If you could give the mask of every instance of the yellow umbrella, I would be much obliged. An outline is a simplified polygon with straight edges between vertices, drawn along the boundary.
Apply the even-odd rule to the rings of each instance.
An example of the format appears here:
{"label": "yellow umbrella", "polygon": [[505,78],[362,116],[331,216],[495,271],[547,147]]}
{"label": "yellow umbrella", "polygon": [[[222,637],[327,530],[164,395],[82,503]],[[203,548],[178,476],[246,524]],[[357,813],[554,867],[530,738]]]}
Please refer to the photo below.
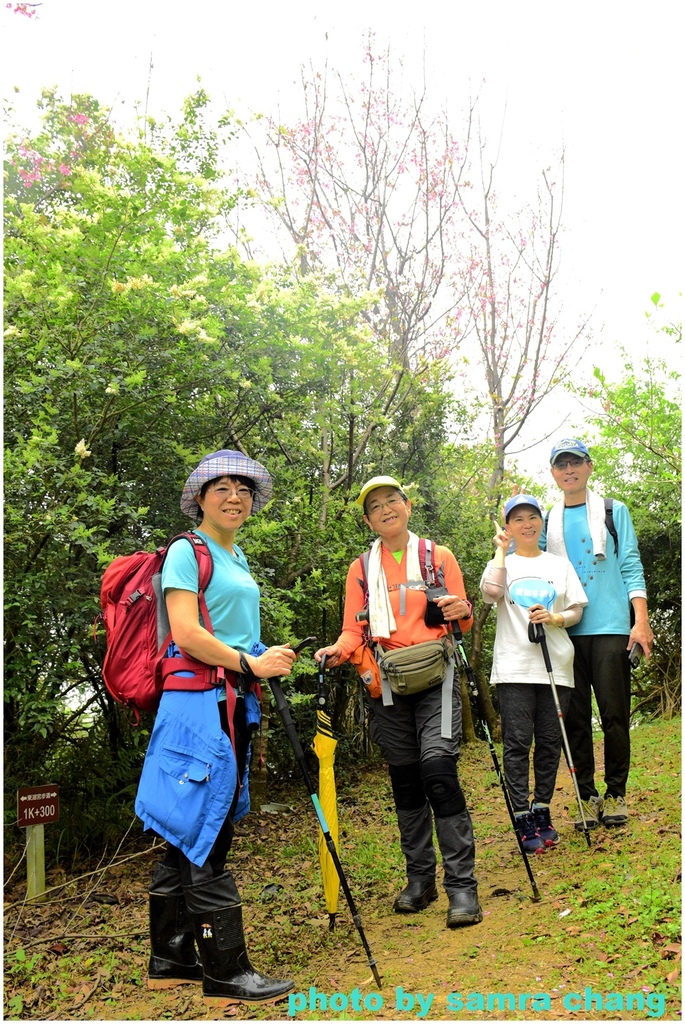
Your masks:
{"label": "yellow umbrella", "polygon": [[[327,823],[336,851],[338,851],[338,823],[336,790],[334,770],[335,752],[337,741],[333,735],[331,720],[326,710],[326,688],[324,680],[325,654],[321,660],[318,684],[317,705],[317,730],[311,746],[319,761],[319,801]],[[334,930],[339,894],[339,875],[327,846],[325,836],[320,833],[318,847],[326,905],[329,916],[329,930]]]}

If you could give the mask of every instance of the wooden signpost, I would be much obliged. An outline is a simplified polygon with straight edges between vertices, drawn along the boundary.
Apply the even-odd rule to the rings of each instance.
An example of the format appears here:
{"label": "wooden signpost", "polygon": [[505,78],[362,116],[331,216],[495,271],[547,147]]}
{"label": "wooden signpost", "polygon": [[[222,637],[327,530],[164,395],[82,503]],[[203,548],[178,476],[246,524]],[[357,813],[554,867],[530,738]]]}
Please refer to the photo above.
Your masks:
{"label": "wooden signpost", "polygon": [[59,821],[59,786],[51,784],[41,786],[20,788],[17,793],[17,808],[18,826],[26,829],[27,875],[27,899],[41,900],[45,891],[45,868],[44,825]]}

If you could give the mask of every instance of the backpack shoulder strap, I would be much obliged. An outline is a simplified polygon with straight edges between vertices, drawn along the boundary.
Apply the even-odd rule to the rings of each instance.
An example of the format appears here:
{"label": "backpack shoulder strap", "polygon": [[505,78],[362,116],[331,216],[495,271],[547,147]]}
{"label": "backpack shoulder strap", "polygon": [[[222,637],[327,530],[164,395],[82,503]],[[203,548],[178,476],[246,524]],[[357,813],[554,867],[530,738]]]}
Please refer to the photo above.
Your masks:
{"label": "backpack shoulder strap", "polygon": [[427,586],[435,586],[435,571],[433,563],[434,549],[434,545],[429,539],[423,538],[419,538],[418,549],[418,555],[422,579]]}
{"label": "backpack shoulder strap", "polygon": [[362,577],[359,581],[362,588],[364,604],[368,605],[369,592],[368,587],[368,569],[370,554],[370,548],[367,548],[359,557],[362,575]]}
{"label": "backpack shoulder strap", "polygon": [[427,586],[432,587],[437,585],[444,586],[444,565],[438,566],[437,571],[434,565],[435,550],[435,546],[433,542],[426,538],[419,538],[418,553],[422,579]]}
{"label": "backpack shoulder strap", "polygon": [[605,521],[606,529],[613,539],[615,555],[618,556],[619,546],[618,536],[613,516],[613,506],[614,502],[613,498],[608,498],[604,497],[605,515]]}
{"label": "backpack shoulder strap", "polygon": [[195,533],[187,531],[174,536],[168,543],[165,550],[165,555],[173,543],[180,539],[184,538],[189,541],[194,552],[198,567],[198,585],[199,591],[205,592],[211,581],[213,573],[213,560],[210,549],[203,537]]}
{"label": "backpack shoulder strap", "polygon": [[189,541],[193,550],[198,567],[198,602],[203,624],[210,634],[214,635],[210,616],[205,597],[205,593],[211,581],[213,573],[213,559],[209,547],[204,539],[196,533],[186,531],[173,537],[166,546],[165,556],[172,544],[183,537]]}

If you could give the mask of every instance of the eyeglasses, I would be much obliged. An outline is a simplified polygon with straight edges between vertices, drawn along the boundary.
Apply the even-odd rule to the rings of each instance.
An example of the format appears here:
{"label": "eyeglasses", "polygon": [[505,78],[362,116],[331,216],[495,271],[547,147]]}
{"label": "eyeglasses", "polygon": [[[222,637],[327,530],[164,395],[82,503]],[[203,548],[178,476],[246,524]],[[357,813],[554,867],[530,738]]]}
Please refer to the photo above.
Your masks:
{"label": "eyeglasses", "polygon": [[209,488],[210,492],[218,496],[219,500],[224,500],[235,495],[242,501],[252,500],[254,496],[254,492],[245,486],[240,486],[236,488],[230,488],[224,484],[220,486]]}
{"label": "eyeglasses", "polygon": [[368,505],[368,515],[374,515],[386,507],[391,510],[392,510],[405,503],[401,497],[394,497],[382,502],[376,501]]}
{"label": "eyeglasses", "polygon": [[553,469],[563,469],[567,467],[572,468],[578,468],[585,464],[587,460],[577,457],[571,457],[567,458],[560,458],[555,461],[553,465]]}

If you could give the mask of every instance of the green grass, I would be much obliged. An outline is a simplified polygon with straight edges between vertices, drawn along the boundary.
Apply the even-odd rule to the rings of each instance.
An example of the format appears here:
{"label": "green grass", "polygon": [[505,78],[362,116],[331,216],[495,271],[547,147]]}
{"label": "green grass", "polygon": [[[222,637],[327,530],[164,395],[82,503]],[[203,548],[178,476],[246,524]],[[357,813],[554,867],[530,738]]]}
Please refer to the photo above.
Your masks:
{"label": "green grass", "polygon": [[[465,748],[459,767],[477,838],[477,872],[486,919],[479,927],[449,932],[444,927],[444,896],[423,914],[401,918],[391,913],[392,900],[405,881],[388,775],[382,766],[373,766],[350,778],[338,772],[340,856],[369,941],[384,978],[385,1007],[373,1019],[395,1018],[391,997],[397,985],[437,995],[429,1019],[453,1019],[446,1005],[447,992],[563,992],[583,990],[647,993],[667,999],[663,1019],[675,1019],[679,1004],[677,969],[680,929],[680,721],[646,724],[633,731],[633,758],[629,789],[630,825],[628,829],[594,830],[590,850],[563,810],[572,803],[571,783],[562,761],[553,807],[562,828],[562,846],[531,863],[544,901],[535,905],[485,743]],[[21,886],[6,899],[18,905],[5,916],[5,1016],[12,1019],[140,1020],[214,1019],[191,986],[154,994],[147,991],[146,893],[153,857],[131,863],[117,884],[108,877],[102,885],[120,896],[119,906],[83,905],[84,883],[75,883],[60,894],[65,904],[21,908]],[[336,930],[330,933],[318,866],[318,826],[308,795],[301,786],[268,796],[293,808],[292,814],[274,815],[255,812],[238,825],[230,862],[243,898],[248,947],[255,967],[274,976],[293,976],[300,991],[349,992],[358,985],[365,994],[375,987],[344,898],[340,893]],[[286,1004],[238,1009],[242,1019],[290,1019]],[[305,1010],[296,1019],[368,1019],[364,1012]],[[560,1018],[558,997],[549,1012],[535,1011],[535,1020]],[[464,1009],[459,1019],[494,1019],[490,1013]],[[623,1011],[622,1019],[645,1019],[646,1011]],[[516,1008],[508,1019],[525,1020],[531,1012]],[[598,1011],[592,1019],[616,1018],[616,1012]],[[141,932],[118,942],[111,934]],[[60,939],[67,919],[72,937]],[[85,932],[101,935],[95,940],[76,937]],[[81,1004],[82,997],[99,981],[97,990]],[[415,1019],[416,1014],[400,1013],[402,1019]],[[579,1013],[560,1016],[578,1021]]]}

